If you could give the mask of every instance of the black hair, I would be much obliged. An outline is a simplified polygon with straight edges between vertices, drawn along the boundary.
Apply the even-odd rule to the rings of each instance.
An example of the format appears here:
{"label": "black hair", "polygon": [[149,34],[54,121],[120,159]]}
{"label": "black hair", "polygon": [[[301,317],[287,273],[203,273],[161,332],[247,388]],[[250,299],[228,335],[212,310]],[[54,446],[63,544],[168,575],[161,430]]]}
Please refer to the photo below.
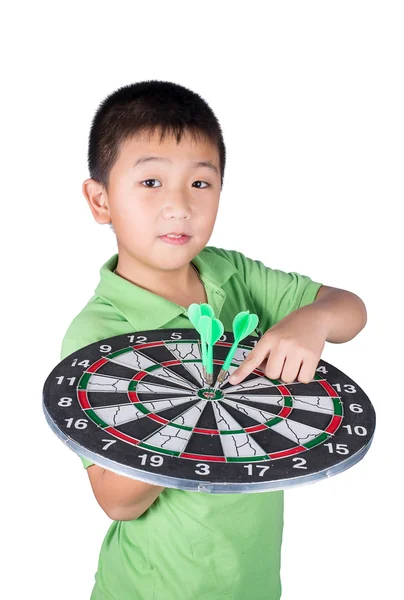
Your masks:
{"label": "black hair", "polygon": [[99,106],[92,121],[89,138],[88,151],[88,166],[91,178],[103,185],[104,189],[108,189],[110,171],[118,157],[121,144],[131,137],[160,130],[161,136],[160,141],[164,139],[166,133],[174,135],[178,144],[184,132],[189,133],[195,139],[206,139],[217,147],[220,159],[221,187],[223,183],[226,155],[221,127],[213,111],[201,96],[181,85],[167,81],[149,80],[123,86],[107,96]]}

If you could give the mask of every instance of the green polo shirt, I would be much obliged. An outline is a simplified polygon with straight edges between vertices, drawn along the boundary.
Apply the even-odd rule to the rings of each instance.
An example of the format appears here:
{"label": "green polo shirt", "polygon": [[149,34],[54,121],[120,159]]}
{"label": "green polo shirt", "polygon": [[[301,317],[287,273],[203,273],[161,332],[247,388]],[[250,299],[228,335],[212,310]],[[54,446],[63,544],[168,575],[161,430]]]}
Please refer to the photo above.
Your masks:
{"label": "green polo shirt", "polygon": [[[91,600],[246,600],[279,600],[281,593],[280,566],[283,523],[283,491],[236,494],[213,494],[165,488],[150,508],[134,521],[113,521],[102,544]],[[207,246],[192,261],[198,270],[205,287],[209,303],[227,331],[231,331],[234,316],[244,309],[259,315],[259,327],[263,333],[291,312],[314,301],[321,284],[295,272],[288,273],[265,266],[262,262],[248,258],[240,252]],[[117,265],[118,255],[114,255],[100,269],[101,278],[94,295],[69,326],[62,343],[61,359],[91,343],[117,335],[150,329],[193,328],[186,315],[187,307],[182,307],[120,277],[113,272]],[[81,457],[84,468],[94,463]]]}

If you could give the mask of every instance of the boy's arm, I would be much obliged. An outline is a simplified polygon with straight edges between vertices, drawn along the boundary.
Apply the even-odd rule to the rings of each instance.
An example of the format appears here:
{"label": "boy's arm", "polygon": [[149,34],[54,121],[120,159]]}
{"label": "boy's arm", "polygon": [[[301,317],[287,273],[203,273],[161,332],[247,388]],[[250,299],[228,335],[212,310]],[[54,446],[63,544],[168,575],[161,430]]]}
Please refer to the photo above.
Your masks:
{"label": "boy's arm", "polygon": [[257,367],[263,368],[267,377],[271,379],[281,379],[288,384],[296,380],[308,384],[313,378],[326,341],[337,343],[348,341],[365,327],[367,320],[366,308],[360,297],[348,291],[323,285],[318,292],[316,300],[311,304],[297,309],[285,317],[266,332],[240,366],[233,373],[229,379],[230,384],[237,384]]}
{"label": "boy's arm", "polygon": [[[92,489],[97,501],[108,517],[114,520],[133,520],[141,516],[153,503],[164,488],[116,474],[95,464],[88,465],[89,461],[80,457],[86,468]],[[101,322],[99,328],[94,326],[91,320],[81,320],[77,318],[71,325],[62,342],[61,360],[77,350],[96,341],[104,339],[109,336],[105,333],[105,325],[99,318],[95,323]]]}
{"label": "boy's arm", "polygon": [[96,465],[90,465],[87,470],[93,492],[99,504],[110,519],[119,521],[134,520],[141,516],[154,502],[165,487],[157,486],[116,474]]}
{"label": "boy's arm", "polygon": [[327,322],[327,336],[326,341],[333,343],[342,343],[350,340],[356,336],[365,326],[367,322],[367,312],[366,307],[362,299],[352,292],[342,289],[323,285],[320,289],[314,302],[308,310],[321,312]]}

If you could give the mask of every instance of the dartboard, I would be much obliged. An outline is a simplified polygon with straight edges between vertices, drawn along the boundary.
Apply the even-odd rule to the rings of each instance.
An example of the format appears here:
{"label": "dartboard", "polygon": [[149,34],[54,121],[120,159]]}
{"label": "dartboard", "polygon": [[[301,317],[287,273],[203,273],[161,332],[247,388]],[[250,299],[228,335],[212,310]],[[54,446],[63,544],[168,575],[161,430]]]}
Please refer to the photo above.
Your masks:
{"label": "dartboard", "polygon": [[[327,362],[320,360],[313,380],[306,384],[296,381],[288,383],[268,378],[263,371],[256,369],[237,385],[231,385],[228,379],[256,345],[258,338],[250,335],[238,347],[222,385],[216,389],[205,386],[203,376],[200,335],[193,329],[159,329],[116,336],[88,345],[62,360],[48,376],[43,389],[43,409],[48,423],[59,438],[78,454],[109,470],[153,484],[187,490],[218,493],[237,493],[267,491],[315,481],[339,473],[361,460],[371,444],[375,427],[375,412],[369,398],[353,380]],[[214,347],[214,382],[234,340],[232,332],[225,333]]]}

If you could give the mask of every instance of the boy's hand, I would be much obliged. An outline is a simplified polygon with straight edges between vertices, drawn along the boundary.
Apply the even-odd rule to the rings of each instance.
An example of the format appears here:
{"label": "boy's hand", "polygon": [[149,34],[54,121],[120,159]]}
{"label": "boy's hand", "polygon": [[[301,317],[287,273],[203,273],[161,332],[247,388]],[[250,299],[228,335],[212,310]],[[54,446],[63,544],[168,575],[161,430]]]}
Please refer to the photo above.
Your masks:
{"label": "boy's hand", "polygon": [[328,332],[327,319],[323,317],[324,313],[312,304],[294,311],[265,332],[254,348],[243,362],[227,381],[232,384],[238,384],[257,367],[264,371],[266,376],[271,379],[280,379],[287,384],[297,380],[303,383],[309,383],[313,378],[324,347]]}

